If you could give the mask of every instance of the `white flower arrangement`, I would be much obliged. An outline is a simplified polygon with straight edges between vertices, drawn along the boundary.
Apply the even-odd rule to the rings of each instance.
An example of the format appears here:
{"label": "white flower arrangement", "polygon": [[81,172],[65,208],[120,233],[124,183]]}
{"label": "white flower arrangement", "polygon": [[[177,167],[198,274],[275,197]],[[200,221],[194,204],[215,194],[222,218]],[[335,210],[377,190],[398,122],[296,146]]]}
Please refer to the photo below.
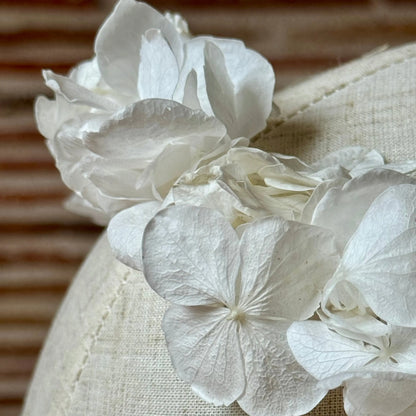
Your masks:
{"label": "white flower arrangement", "polygon": [[147,5],[133,0],[121,0],[97,34],[94,57],[73,69],[67,77],[44,71],[45,83],[56,93],[53,101],[40,96],[36,103],[36,119],[66,184],[74,193],[67,206],[108,227],[107,235],[115,256],[126,265],[142,271],[151,288],[170,303],[162,323],[173,365],[178,375],[204,400],[217,405],[228,405],[236,401],[251,416],[294,416],[307,414],[331,389],[344,385],[344,403],[347,416],[414,416],[416,409],[416,205],[416,180],[410,175],[416,168],[416,161],[387,165],[377,151],[354,147],[342,149],[309,166],[298,158],[247,147],[250,138],[262,130],[271,111],[275,75],[266,60],[237,40],[190,36],[186,22],[178,15],[162,15]]}

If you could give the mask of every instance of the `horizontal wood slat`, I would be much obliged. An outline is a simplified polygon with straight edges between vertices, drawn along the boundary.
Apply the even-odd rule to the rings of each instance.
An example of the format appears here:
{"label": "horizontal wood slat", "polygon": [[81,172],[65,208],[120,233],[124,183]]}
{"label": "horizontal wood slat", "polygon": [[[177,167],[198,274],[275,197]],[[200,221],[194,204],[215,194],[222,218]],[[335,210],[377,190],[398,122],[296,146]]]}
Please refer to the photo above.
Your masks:
{"label": "horizontal wood slat", "polygon": [[56,288],[60,290],[66,288],[71,280],[77,269],[77,265],[67,265],[63,267],[59,264],[55,264],[51,262],[37,263],[38,267],[33,267],[33,264],[26,263],[22,261],[9,264],[3,264],[0,270],[0,293],[11,291],[17,291],[21,293],[26,293],[32,291],[52,290]]}
{"label": "horizontal wood slat", "polygon": [[[62,299],[62,293],[0,293],[0,323],[50,323]],[[0,360],[0,373],[2,368]]]}
{"label": "horizontal wood slat", "polygon": [[3,354],[0,358],[0,378],[10,376],[27,376],[31,374],[34,366],[36,362],[37,356],[33,354],[22,355],[18,357],[14,355],[8,354]]}
{"label": "horizontal wood slat", "polygon": [[27,355],[29,353],[38,351],[42,344],[49,328],[49,324],[32,324],[0,323],[0,354],[20,353]]}
{"label": "horizontal wood slat", "polygon": [[46,7],[44,6],[52,7],[50,6],[57,7],[77,7],[77,8],[86,6],[91,7],[97,6],[97,0],[0,0],[0,5],[6,5],[21,6],[19,7],[25,6]]}
{"label": "horizontal wood slat", "polygon": [[261,8],[269,8],[273,9],[280,8],[293,8],[298,7],[307,8],[319,6],[331,7],[329,6],[338,7],[341,5],[349,6],[358,4],[363,5],[371,5],[371,0],[316,0],[312,1],[308,0],[236,0],[198,0],[197,2],[194,0],[152,0],[152,6],[162,9],[170,8],[172,9],[193,8],[197,5],[198,8],[230,8],[234,10],[244,8],[256,9]]}
{"label": "horizontal wood slat", "polygon": [[80,263],[83,259],[96,239],[97,235],[88,230],[84,232],[65,232],[53,233],[55,232],[34,233],[0,233],[0,263],[12,263],[18,261],[24,261],[36,263],[40,261],[49,261],[52,263],[61,263],[65,264],[72,263]]}
{"label": "horizontal wood slat", "polygon": [[2,403],[0,400],[0,415],[5,416],[17,416],[20,414],[21,408],[21,400],[20,400],[16,403],[18,404],[10,403]]}

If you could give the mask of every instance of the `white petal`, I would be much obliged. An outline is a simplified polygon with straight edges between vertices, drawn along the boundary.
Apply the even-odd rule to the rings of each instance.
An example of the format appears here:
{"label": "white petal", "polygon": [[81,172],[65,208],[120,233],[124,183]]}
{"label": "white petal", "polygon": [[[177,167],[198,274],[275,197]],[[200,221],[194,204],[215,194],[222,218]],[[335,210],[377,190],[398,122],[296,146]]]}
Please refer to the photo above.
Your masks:
{"label": "white petal", "polygon": [[95,50],[99,67],[105,81],[113,88],[131,96],[137,95],[137,82],[140,59],[140,53],[142,37],[148,29],[154,28],[159,29],[167,41],[180,65],[182,61],[182,41],[173,24],[161,14],[146,4],[130,0],[120,0],[112,13],[98,32],[95,44]]}
{"label": "white petal", "polygon": [[140,180],[137,184],[137,188],[139,192],[149,186],[153,186],[156,199],[163,199],[167,195],[178,178],[187,170],[193,169],[199,160],[201,155],[201,150],[185,143],[175,143],[166,145],[159,155],[155,159],[146,169],[143,176],[146,180]]}
{"label": "white petal", "polygon": [[192,69],[187,78],[184,89],[184,93],[182,101],[183,105],[193,109],[201,109],[201,107],[198,96],[197,73]]}
{"label": "white petal", "polygon": [[234,90],[236,94],[237,113],[237,126],[233,129],[236,133],[236,137],[241,136],[251,138],[266,127],[266,120],[271,113],[275,79],[273,69],[269,63],[261,55],[254,51],[246,48],[242,42],[234,40],[225,40],[212,38],[212,41],[220,47],[224,55],[226,68],[230,78],[234,86]]}
{"label": "white petal", "polygon": [[276,317],[294,320],[301,320],[313,315],[319,304],[322,289],[335,270],[339,260],[332,235],[324,229],[284,220],[277,217],[271,217],[250,224],[245,228],[241,241],[242,268],[241,273],[241,304],[247,305],[250,314],[262,317]]}
{"label": "white petal", "polygon": [[336,276],[327,283],[327,285],[324,290],[321,309],[317,311],[320,318],[330,329],[334,329],[340,334],[353,339],[362,340],[367,340],[370,344],[374,337],[381,337],[389,335],[391,331],[391,327],[385,323],[379,320],[369,308],[367,303],[356,287],[346,280],[337,281]]}
{"label": "white petal", "polygon": [[146,228],[143,238],[143,260],[145,276],[151,287],[161,296],[175,303],[185,305],[201,305],[221,302],[232,307],[235,303],[235,290],[236,280],[240,263],[239,243],[237,235],[223,216],[215,211],[205,208],[186,206],[173,206],[161,211],[151,220]]}
{"label": "white petal", "polygon": [[172,305],[166,312],[163,322],[163,327],[167,342],[167,346],[174,366],[180,378],[191,385],[194,391],[204,399],[216,405],[229,405],[241,396],[245,387],[244,365],[238,335],[237,321],[226,319],[229,309],[220,307],[187,307]]}
{"label": "white petal", "polygon": [[138,270],[142,270],[142,253],[141,249],[143,232],[150,219],[154,216],[160,207],[160,202],[154,201],[142,203],[122,211],[112,218],[108,226],[107,235],[109,243],[116,258],[128,266]]}
{"label": "white petal", "polygon": [[306,174],[310,173],[314,173],[310,166],[297,157],[296,156],[288,155],[277,153],[273,153],[274,156],[282,163],[289,168],[295,171],[302,172]]}
{"label": "white petal", "polygon": [[337,179],[325,181],[316,186],[311,195],[303,207],[299,221],[303,223],[311,224],[314,213],[318,204],[321,200],[331,188],[340,188],[345,185],[348,180],[347,178],[337,178]]}
{"label": "white petal", "polygon": [[402,173],[406,174],[413,173],[416,169],[416,160],[410,160],[406,161],[393,163],[389,163],[384,166],[387,169],[393,170]]}
{"label": "white petal", "polygon": [[414,416],[416,413],[416,403],[413,403],[412,405],[405,410],[396,416]]}
{"label": "white petal", "polygon": [[[362,343],[357,342],[340,335],[335,332],[328,329],[322,322],[310,321],[296,322],[291,325],[287,332],[288,342],[293,353],[298,362],[313,376],[319,380],[323,380],[338,375],[363,370],[364,366],[377,357],[375,348],[370,348],[366,350]],[[343,381],[341,376],[339,384]]]}
{"label": "white petal", "polygon": [[109,215],[93,206],[88,201],[81,197],[75,194],[74,194],[64,201],[64,208],[79,215],[90,217],[95,224],[106,226],[109,220]]}
{"label": "white petal", "polygon": [[138,77],[138,87],[140,99],[154,98],[171,99],[177,83],[179,74],[178,63],[169,45],[162,35],[160,30],[156,29],[148,29],[142,39],[140,54],[140,63]]}
{"label": "white petal", "polygon": [[204,166],[195,173],[191,173],[182,177],[172,190],[172,195],[176,205],[189,205],[202,206],[216,210],[222,213],[227,220],[233,225],[239,221],[238,210],[240,207],[239,201],[233,193],[224,188],[214,173],[208,166]]}
{"label": "white petal", "polygon": [[283,165],[276,165],[263,168],[260,172],[261,175],[264,179],[266,185],[283,191],[300,192],[311,191],[320,183],[317,180],[300,174]]}
{"label": "white petal", "polygon": [[175,13],[173,14],[169,12],[165,12],[165,17],[174,25],[177,32],[186,38],[190,36],[188,25],[185,19],[179,14]]}
{"label": "white petal", "polygon": [[233,138],[241,136],[239,133],[239,123],[236,106],[236,96],[233,85],[226,68],[224,56],[220,48],[213,43],[207,41],[204,50],[204,69],[207,92],[208,97],[215,116],[219,119],[226,125],[228,134]]}
{"label": "white petal", "polygon": [[279,165],[278,159],[272,154],[253,147],[239,147],[231,149],[227,154],[226,158],[228,162],[233,163],[237,163],[244,171],[248,175],[252,174],[257,172],[263,168],[272,165]]}
{"label": "white petal", "polygon": [[[129,176],[126,176],[126,171],[121,169],[117,163],[118,168],[114,168],[112,165],[114,161],[106,161],[94,154],[84,147],[82,140],[70,134],[70,131],[65,131],[65,135],[60,132],[57,136],[57,139],[53,141],[57,164],[62,176],[64,183],[71,189],[84,199],[88,207],[92,207],[107,219],[106,221],[119,211],[130,206],[137,204],[140,200],[139,196],[134,196],[134,187],[129,186]],[[134,198],[129,198],[131,193]],[[115,183],[117,186],[110,186]],[[96,176],[93,175],[97,172]]]}
{"label": "white petal", "polygon": [[72,69],[69,74],[69,78],[77,84],[90,90],[98,87],[102,82],[101,75],[99,70],[97,61],[96,57],[92,58],[92,59],[84,61],[79,64]]}
{"label": "white petal", "polygon": [[315,210],[312,220],[312,224],[318,225],[333,230],[340,248],[343,249],[345,245],[356,229],[366,211],[377,196],[390,186],[405,183],[416,183],[416,181],[408,176],[388,170],[374,169],[367,173],[351,180],[345,184],[342,188],[332,188],[328,192],[320,201]]}
{"label": "white petal", "polygon": [[[35,114],[37,127],[42,135],[49,140],[53,140],[58,130],[64,122],[76,116],[77,112],[76,106],[73,105],[68,102],[61,96],[57,96],[55,100],[50,100],[43,96],[39,96],[36,100],[35,105]],[[56,159],[56,153],[51,149],[53,155]]]}
{"label": "white petal", "polygon": [[394,416],[399,414],[410,406],[416,399],[416,382],[408,380],[398,381],[394,381],[375,379],[352,379],[347,381],[344,388],[344,400],[345,406],[348,416]]}
{"label": "white petal", "polygon": [[237,401],[243,410],[252,416],[278,415],[283,416],[295,416],[305,414],[315,407],[328,391],[318,387],[317,380],[308,374],[297,362],[291,352],[286,340],[286,331],[289,325],[287,322],[266,322],[257,320],[248,325],[242,325],[240,332],[241,343],[245,362],[245,369],[247,376],[247,385],[244,395]]}
{"label": "white petal", "polygon": [[387,351],[397,364],[401,371],[410,374],[416,374],[416,328],[408,328],[392,326],[389,349],[388,347]]}
{"label": "white petal", "polygon": [[[203,137],[214,137],[218,139],[225,135],[225,128],[219,121],[212,117],[208,117],[202,111],[190,109],[178,103],[168,100],[151,99],[139,102],[127,108],[123,112],[115,114],[110,120],[101,127],[98,133],[92,133],[86,137],[85,143],[92,151],[106,158],[132,158],[149,153],[149,158],[153,159],[154,155],[160,152],[166,144],[175,140],[191,140]],[[149,142],[147,150],[143,150],[143,142],[147,143],[149,139],[153,140],[153,145]]]}
{"label": "white petal", "polygon": [[350,174],[353,177],[360,175],[373,168],[384,166],[384,159],[376,150],[368,151],[367,149],[357,146],[353,147],[347,147],[331,153],[326,156],[318,162],[312,164],[311,168],[316,171],[320,171],[329,167],[340,166],[346,169]]}
{"label": "white petal", "polygon": [[188,74],[193,68],[196,72],[198,79],[198,96],[202,109],[208,114],[213,114],[212,105],[208,99],[204,68],[204,49],[207,42],[215,44],[221,51],[225,59],[225,67],[228,75],[234,87],[237,121],[234,126],[226,125],[237,135],[231,138],[240,136],[251,137],[263,129],[266,125],[266,120],[271,111],[274,85],[274,73],[272,67],[262,56],[251,50],[247,49],[241,41],[230,39],[221,39],[210,37],[197,37],[185,43],[185,52],[186,58],[181,73],[178,88],[176,92],[177,96],[182,98],[182,93]]}
{"label": "white petal", "polygon": [[340,278],[344,278],[353,283],[361,292],[371,308],[377,315],[391,324],[403,326],[416,326],[416,305],[414,301],[416,294],[416,185],[397,185],[388,189],[373,202],[346,248],[338,274]]}
{"label": "white petal", "polygon": [[[139,159],[130,159],[127,161],[116,159],[110,160],[98,157],[89,162],[83,163],[81,165],[84,171],[84,176],[100,190],[102,194],[118,198],[122,198],[134,200],[138,202],[154,199],[151,193],[146,192],[141,188],[139,193],[136,184],[143,172],[139,167],[142,161]],[[126,162],[131,162],[136,163],[137,170]],[[131,206],[136,204],[129,204]]]}
{"label": "white petal", "polygon": [[108,111],[116,111],[120,108],[117,104],[110,100],[91,91],[84,87],[77,84],[69,78],[55,74],[51,71],[45,70],[43,74],[47,86],[52,89],[55,93],[63,96],[69,103],[82,104]]}

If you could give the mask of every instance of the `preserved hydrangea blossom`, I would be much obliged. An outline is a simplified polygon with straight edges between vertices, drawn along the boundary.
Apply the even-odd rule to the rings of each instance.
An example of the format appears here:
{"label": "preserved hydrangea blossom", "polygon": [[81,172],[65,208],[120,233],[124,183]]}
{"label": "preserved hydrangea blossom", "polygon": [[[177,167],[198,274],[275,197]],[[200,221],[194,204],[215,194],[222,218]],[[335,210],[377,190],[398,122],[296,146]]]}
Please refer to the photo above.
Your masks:
{"label": "preserved hydrangea blossom", "polygon": [[333,187],[322,194],[310,214],[310,223],[328,228],[334,232],[340,250],[344,250],[346,244],[357,228],[367,210],[376,197],[391,186],[402,184],[416,184],[416,180],[408,175],[403,174],[389,169],[373,169],[348,181],[340,186]]}
{"label": "preserved hydrangea blossom", "polygon": [[250,138],[265,127],[267,118],[271,112],[274,83],[274,73],[269,63],[257,53],[246,48],[241,41],[208,37],[190,37],[186,24],[179,16],[163,16],[148,5],[131,0],[121,0],[100,30],[95,40],[95,57],[79,65],[67,77],[44,71],[45,82],[55,93],[55,100],[39,97],[36,104],[36,117],[39,129],[45,137],[65,183],[76,193],[68,206],[81,213],[91,215],[96,222],[105,223],[118,211],[144,201],[162,200],[180,174],[199,165],[201,160],[210,160],[230,149],[233,140],[244,136]]}
{"label": "preserved hydrangea blossom", "polygon": [[300,368],[289,351],[285,333],[292,321],[311,317],[318,305],[323,286],[336,267],[339,259],[331,234],[321,228],[284,220],[277,217],[271,217],[249,224],[244,230],[240,239],[227,220],[216,211],[201,207],[175,206],[159,212],[147,225],[143,239],[144,273],[149,284],[158,294],[172,303],[165,315],[163,325],[172,362],[179,376],[191,385],[194,391],[210,403],[227,405],[237,400],[242,409],[252,416],[276,414],[283,416],[304,414],[313,408],[328,391],[318,386],[316,380]]}
{"label": "preserved hydrangea blossom", "polygon": [[273,215],[278,215],[289,220],[300,220],[306,205],[311,209],[308,202],[319,186],[319,193],[346,182],[356,173],[384,165],[384,161],[379,153],[358,147],[350,147],[330,154],[316,163],[309,165],[295,157],[273,153],[269,153],[253,148],[232,148],[222,157],[196,170],[184,174],[173,187],[171,193],[171,201],[177,204],[187,204],[210,207],[219,211],[229,220],[234,227],[258,219]]}
{"label": "preserved hydrangea blossom", "polygon": [[[344,396],[346,413],[351,416],[364,415],[372,416],[408,414],[406,409],[416,401],[416,309],[415,305],[416,253],[416,184],[402,184],[390,186],[374,199],[346,245],[339,266],[325,289],[320,312],[321,322],[296,322],[288,329],[288,341],[297,360],[308,372],[319,380],[322,387],[333,388],[341,384],[345,386]],[[390,178],[397,183],[397,174],[391,172],[383,178],[387,184]],[[339,193],[338,197],[346,196],[351,192],[352,187]],[[374,193],[363,204],[374,198]],[[374,190],[376,180],[372,177]],[[331,209],[327,207],[327,213],[331,214]],[[363,208],[358,205],[358,213]],[[369,191],[367,187],[360,188]]]}
{"label": "preserved hydrangea blossom", "polygon": [[147,223],[158,210],[170,204],[202,206],[217,210],[236,228],[254,220],[274,215],[278,215],[289,220],[301,220],[306,223],[310,222],[308,215],[328,189],[345,184],[352,176],[372,168],[385,166],[383,158],[375,151],[369,151],[360,147],[350,147],[330,154],[316,163],[309,165],[295,157],[268,153],[254,148],[240,147],[231,149],[223,156],[193,171],[186,172],[178,180],[163,203],[152,202],[140,204],[119,213],[111,220],[108,230],[109,241],[117,258],[127,265],[138,268],[141,261],[141,242],[142,234]]}

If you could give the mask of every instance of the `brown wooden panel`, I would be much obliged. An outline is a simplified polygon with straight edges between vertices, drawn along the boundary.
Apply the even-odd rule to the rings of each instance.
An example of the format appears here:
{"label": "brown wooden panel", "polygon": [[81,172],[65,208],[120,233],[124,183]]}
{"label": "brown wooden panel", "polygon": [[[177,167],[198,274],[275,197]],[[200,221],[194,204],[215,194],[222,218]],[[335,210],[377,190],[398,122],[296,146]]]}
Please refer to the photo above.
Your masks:
{"label": "brown wooden panel", "polygon": [[367,5],[372,4],[370,0],[294,0],[196,0],[155,0],[151,2],[153,7],[160,9],[179,10],[183,8],[232,8],[233,10],[237,10],[243,8],[257,9],[260,8],[307,8],[320,6],[323,7],[338,7],[341,5],[349,6],[360,5]]}
{"label": "brown wooden panel", "polygon": [[0,45],[18,45],[24,42],[27,46],[39,44],[41,42],[46,42],[50,43],[52,38],[55,43],[70,43],[74,45],[80,44],[82,46],[90,44],[92,45],[95,37],[95,30],[90,30],[86,31],[82,30],[74,30],[63,28],[61,30],[55,29],[49,31],[45,30],[26,30],[24,29],[14,33],[0,33]]}
{"label": "brown wooden panel", "polygon": [[1,403],[1,400],[0,403],[0,415],[5,416],[19,416],[21,411],[21,400],[20,400],[16,402],[6,403]]}
{"label": "brown wooden panel", "polygon": [[0,0],[0,5],[8,5],[16,7],[17,6],[23,7],[28,6],[35,7],[33,6],[48,7],[87,7],[85,6],[92,7],[97,7],[97,0]]}

